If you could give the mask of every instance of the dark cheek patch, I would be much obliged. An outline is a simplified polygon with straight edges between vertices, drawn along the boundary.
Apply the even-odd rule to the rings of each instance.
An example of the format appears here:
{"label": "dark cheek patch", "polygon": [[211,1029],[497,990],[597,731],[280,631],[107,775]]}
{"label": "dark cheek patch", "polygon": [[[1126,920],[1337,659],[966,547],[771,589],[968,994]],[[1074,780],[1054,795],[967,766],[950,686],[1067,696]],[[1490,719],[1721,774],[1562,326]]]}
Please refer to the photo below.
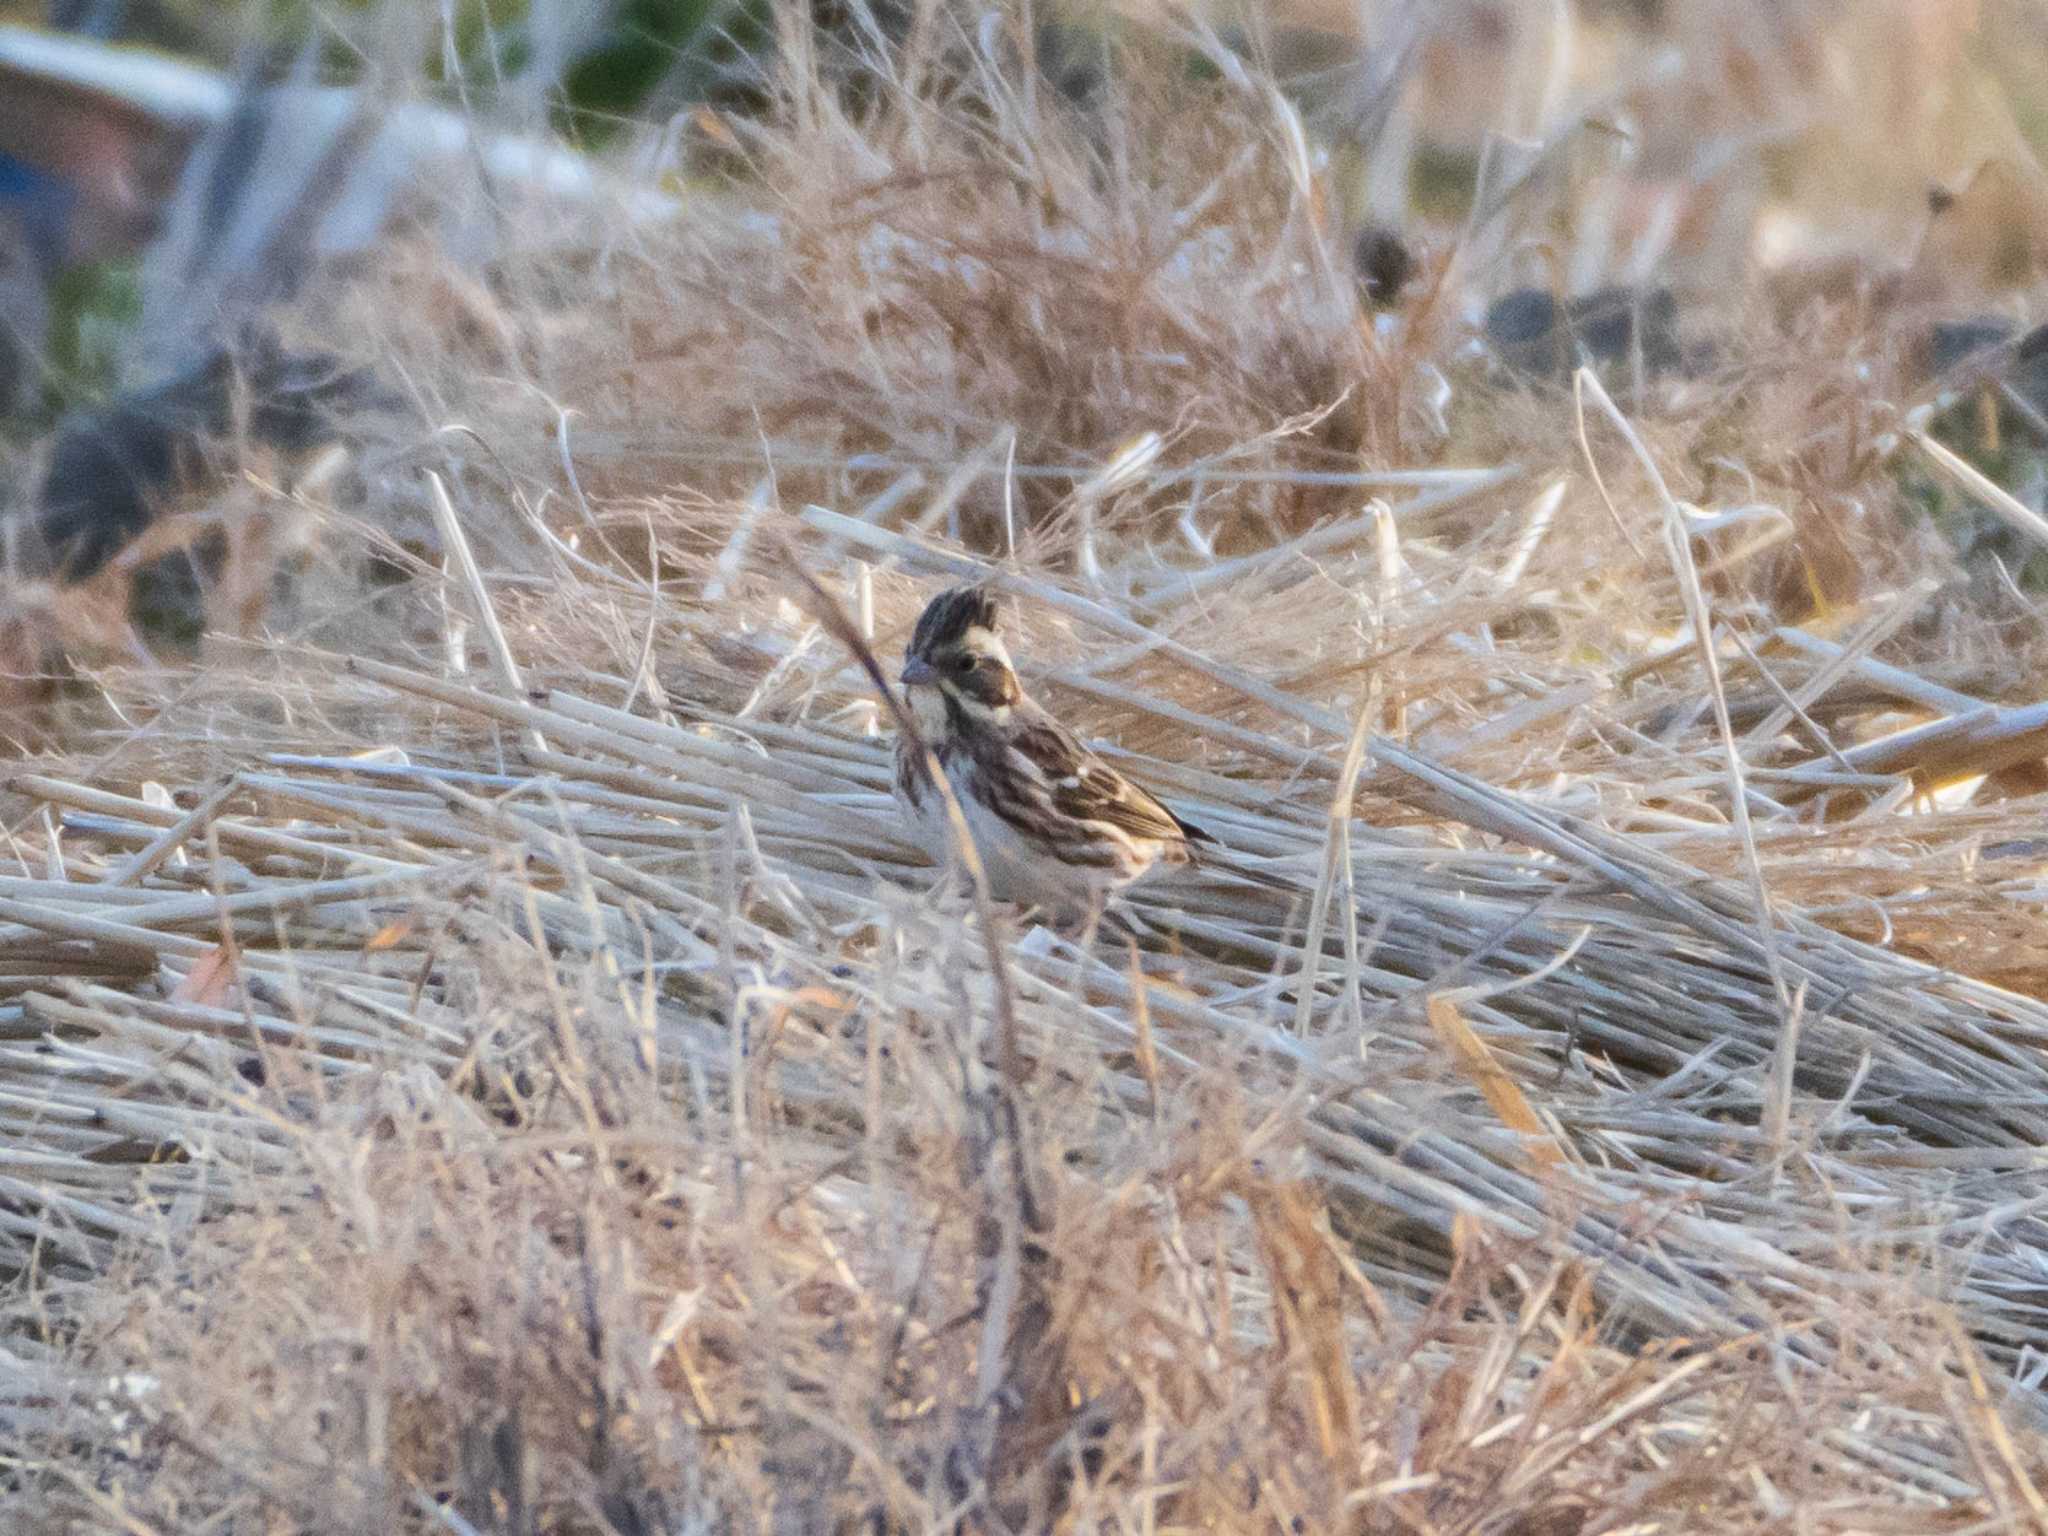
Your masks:
{"label": "dark cheek patch", "polygon": [[986,709],[994,709],[1017,702],[1021,695],[1021,688],[1014,673],[997,658],[984,655],[974,655],[975,665],[962,670],[963,653],[956,652],[933,663],[940,676],[941,690],[951,704],[963,703]]}
{"label": "dark cheek patch", "polygon": [[1014,675],[1000,667],[984,666],[964,679],[967,686],[966,690],[977,702],[994,709],[1015,702],[1021,693]]}

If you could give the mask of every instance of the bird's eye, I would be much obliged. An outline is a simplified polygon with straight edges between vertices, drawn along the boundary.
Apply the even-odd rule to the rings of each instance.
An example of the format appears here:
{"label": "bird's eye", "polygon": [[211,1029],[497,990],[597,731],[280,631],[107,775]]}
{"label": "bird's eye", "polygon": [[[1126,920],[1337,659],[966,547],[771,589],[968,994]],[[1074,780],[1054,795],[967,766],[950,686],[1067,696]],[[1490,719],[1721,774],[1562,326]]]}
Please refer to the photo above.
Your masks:
{"label": "bird's eye", "polygon": [[954,666],[956,671],[962,674],[973,672],[978,664],[978,658],[972,654],[963,654],[956,659]]}

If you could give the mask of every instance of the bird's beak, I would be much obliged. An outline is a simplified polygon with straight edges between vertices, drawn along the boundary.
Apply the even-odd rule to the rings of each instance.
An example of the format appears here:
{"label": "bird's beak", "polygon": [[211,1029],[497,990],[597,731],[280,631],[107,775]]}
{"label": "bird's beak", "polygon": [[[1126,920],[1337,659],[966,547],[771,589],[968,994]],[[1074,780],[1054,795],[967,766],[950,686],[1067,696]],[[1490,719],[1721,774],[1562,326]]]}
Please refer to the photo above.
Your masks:
{"label": "bird's beak", "polygon": [[928,662],[920,658],[908,658],[898,679],[903,687],[913,687],[932,684],[938,679],[936,669]]}

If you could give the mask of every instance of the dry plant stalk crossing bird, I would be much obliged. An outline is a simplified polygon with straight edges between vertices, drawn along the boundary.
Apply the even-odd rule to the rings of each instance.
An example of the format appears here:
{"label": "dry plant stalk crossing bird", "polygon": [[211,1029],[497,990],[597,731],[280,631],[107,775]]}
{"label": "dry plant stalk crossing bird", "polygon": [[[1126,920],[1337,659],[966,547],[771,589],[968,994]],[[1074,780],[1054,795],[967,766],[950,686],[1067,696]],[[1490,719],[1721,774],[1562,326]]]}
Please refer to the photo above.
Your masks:
{"label": "dry plant stalk crossing bird", "polygon": [[[999,600],[987,585],[949,589],[930,600],[913,629],[900,679],[919,732],[943,771],[959,804],[994,899],[1038,907],[1059,920],[1099,912],[1109,896],[1161,866],[1189,864],[1195,845],[1215,841],[1106,763],[1024,692],[999,633]],[[906,736],[897,744],[895,793],[920,841],[937,863],[947,863],[951,845],[948,814],[923,751]]]}

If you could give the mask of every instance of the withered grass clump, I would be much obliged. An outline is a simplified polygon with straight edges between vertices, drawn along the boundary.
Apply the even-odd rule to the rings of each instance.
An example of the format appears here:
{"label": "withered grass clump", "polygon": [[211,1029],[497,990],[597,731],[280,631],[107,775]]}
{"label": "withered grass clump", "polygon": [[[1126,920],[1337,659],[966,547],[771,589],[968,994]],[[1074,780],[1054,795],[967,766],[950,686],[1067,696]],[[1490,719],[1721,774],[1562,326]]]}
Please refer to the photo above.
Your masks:
{"label": "withered grass clump", "polygon": [[[420,246],[394,246],[337,310],[420,405],[420,436],[330,507],[249,482],[224,490],[325,529],[313,576],[267,607],[246,582],[192,668],[79,655],[53,745],[20,757],[0,797],[0,1470],[10,1530],[1493,1533],[2027,1531],[2043,1504],[2041,1144],[2048,1140],[2046,633],[1903,515],[1902,462],[1944,475],[1880,369],[1790,357],[1738,316],[1719,370],[1663,394],[1510,387],[1459,356],[1449,296],[1382,336],[1336,261],[1326,187],[1277,97],[1136,62],[1126,89],[1078,107],[1021,87],[1003,26],[913,37],[864,96],[825,89],[798,52],[767,120],[705,128],[745,175],[693,190],[673,226],[616,226],[474,277]],[[1258,874],[1202,867],[1140,886],[1125,917],[1085,945],[931,884],[890,806],[887,720],[844,638],[889,664],[935,582],[993,580],[1027,684]]]}
{"label": "withered grass clump", "polygon": [[[1464,1218],[1451,1231],[1450,1270],[1420,1307],[1392,1301],[1332,1233],[1292,1125],[1255,1122],[1244,1083],[1201,1072],[1172,1104],[1102,1123],[1093,1071],[1041,1071],[1034,1091],[1044,1214],[1019,1290],[1043,1312],[1035,1353],[980,1360],[1003,1280],[977,1295],[976,1203],[986,1196],[952,1135],[955,1045],[906,1012],[863,1020],[882,1040],[835,1039],[811,1018],[787,1026],[790,1057],[858,1075],[894,1145],[834,1157],[814,1117],[773,1091],[704,1121],[670,1098],[636,1102],[628,1128],[606,1134],[572,1105],[586,1081],[506,1127],[430,1076],[399,1073],[315,1105],[285,1085],[235,1095],[242,1112],[289,1128],[266,1173],[240,1170],[235,1212],[128,1246],[83,1297],[67,1362],[84,1377],[22,1440],[44,1509],[159,1528],[207,1509],[277,1529],[701,1530],[747,1516],[774,1530],[981,1528],[1087,1528],[1156,1519],[1162,1528],[1584,1531],[1663,1519],[1682,1529],[1777,1529],[1769,1508],[1829,1511],[1854,1530],[1861,1510],[1945,1530],[1958,1481],[1934,1468],[1996,1451],[1998,1429],[1965,1385],[1984,1366],[1951,1318],[1883,1275],[1844,1273],[1823,1317],[1769,1308],[1747,1339],[1624,1339],[1601,1320],[1590,1271],[1564,1256],[1557,1229],[1517,1242]],[[991,1376],[1043,1385],[1030,1399],[978,1398]],[[1902,1480],[1893,1439],[1930,1464]]]}
{"label": "withered grass clump", "polygon": [[[1118,88],[1076,103],[1023,65],[1018,17],[975,31],[943,9],[914,43],[878,62],[869,90],[844,95],[797,56],[779,78],[772,121],[718,120],[695,136],[686,212],[671,227],[631,231],[579,266],[547,246],[529,263],[510,262],[489,288],[455,287],[435,271],[394,273],[395,290],[365,289],[359,323],[388,339],[441,409],[480,427],[477,370],[492,376],[516,431],[493,446],[522,467],[534,460],[534,435],[564,406],[584,491],[605,498],[692,488],[743,496],[769,464],[783,501],[865,499],[913,469],[939,480],[978,454],[1018,469],[1009,484],[986,472],[962,490],[950,529],[983,549],[1003,548],[1072,509],[1075,487],[1142,434],[1161,434],[1173,463],[1218,470],[1199,519],[1208,537],[1244,548],[1354,502],[1355,492],[1294,477],[1242,479],[1286,465],[1344,475],[1403,462],[1413,360],[1372,332],[1331,210],[1300,194],[1312,171],[1295,123],[1255,89],[1187,79],[1183,56],[1134,57]],[[438,306],[456,341],[393,321]]]}

